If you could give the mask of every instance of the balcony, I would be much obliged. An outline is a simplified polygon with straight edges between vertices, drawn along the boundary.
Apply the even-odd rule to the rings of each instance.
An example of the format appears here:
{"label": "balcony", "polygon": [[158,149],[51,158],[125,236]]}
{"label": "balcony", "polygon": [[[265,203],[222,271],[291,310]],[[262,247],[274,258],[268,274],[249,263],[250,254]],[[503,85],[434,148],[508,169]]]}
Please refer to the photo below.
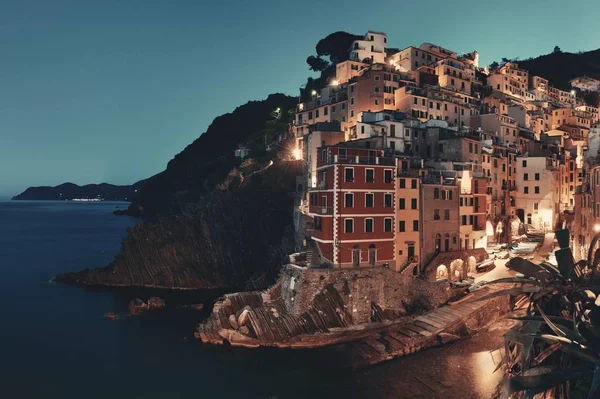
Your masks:
{"label": "balcony", "polygon": [[332,215],[333,213],[333,207],[329,207],[322,205],[310,205],[309,208],[309,213],[323,215]]}
{"label": "balcony", "polygon": [[328,157],[327,164],[356,164],[371,165],[375,165],[396,166],[397,158],[380,157],[376,157],[368,156],[364,157],[358,156],[340,157],[337,155],[332,156]]}

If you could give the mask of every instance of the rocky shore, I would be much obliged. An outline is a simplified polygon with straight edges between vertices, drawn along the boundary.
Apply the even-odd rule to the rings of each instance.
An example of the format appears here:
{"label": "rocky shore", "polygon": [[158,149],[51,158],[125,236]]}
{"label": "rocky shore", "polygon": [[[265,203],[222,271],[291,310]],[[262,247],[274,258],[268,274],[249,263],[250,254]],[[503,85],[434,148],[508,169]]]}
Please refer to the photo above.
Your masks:
{"label": "rocky shore", "polygon": [[160,288],[182,290],[215,289],[239,290],[264,289],[274,282],[281,265],[288,253],[294,252],[295,244],[292,215],[293,199],[288,193],[295,190],[295,177],[301,165],[289,161],[284,165],[276,163],[271,167],[240,182],[239,179],[231,178],[201,202],[182,208],[182,213],[142,223],[130,228],[119,253],[111,264],[103,268],[56,275],[57,282],[95,286]]}
{"label": "rocky shore", "polygon": [[447,282],[432,282],[393,272],[385,268],[337,269],[324,270],[305,268],[294,265],[286,265],[275,285],[264,291],[243,292],[225,295],[222,300],[215,304],[211,317],[199,326],[195,335],[204,342],[215,344],[229,343],[234,346],[253,347],[264,346],[306,348],[324,346],[356,339],[380,329],[410,321],[411,317],[434,309],[447,302],[450,298],[462,293],[465,289],[452,289]]}

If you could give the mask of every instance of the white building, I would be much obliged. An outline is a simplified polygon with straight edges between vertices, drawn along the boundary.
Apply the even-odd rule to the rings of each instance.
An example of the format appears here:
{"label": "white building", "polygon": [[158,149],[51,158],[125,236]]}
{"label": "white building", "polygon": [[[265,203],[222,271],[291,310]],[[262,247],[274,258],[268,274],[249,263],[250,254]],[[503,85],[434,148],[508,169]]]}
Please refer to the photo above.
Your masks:
{"label": "white building", "polygon": [[579,89],[583,91],[600,91],[600,80],[595,79],[584,76],[583,77],[579,77],[571,80],[570,83],[571,87]]}
{"label": "white building", "polygon": [[533,226],[539,229],[546,229],[551,232],[554,226],[557,197],[559,194],[555,188],[559,186],[558,160],[551,157],[541,156],[529,156],[527,154],[517,157],[516,172],[516,184],[517,192],[515,200],[515,207],[517,216],[525,223]]}
{"label": "white building", "polygon": [[366,59],[370,59],[372,63],[384,63],[386,58],[387,38],[387,34],[380,32],[368,31],[362,40],[357,40],[352,43],[350,55],[350,60],[361,62]]}
{"label": "white building", "polygon": [[405,114],[392,111],[382,111],[378,112],[363,112],[359,114],[359,121],[354,128],[350,128],[350,139],[362,139],[377,136],[383,136],[383,143],[384,149],[400,152],[404,152],[406,148],[406,144],[410,144],[411,139],[410,134],[410,128],[405,125]]}

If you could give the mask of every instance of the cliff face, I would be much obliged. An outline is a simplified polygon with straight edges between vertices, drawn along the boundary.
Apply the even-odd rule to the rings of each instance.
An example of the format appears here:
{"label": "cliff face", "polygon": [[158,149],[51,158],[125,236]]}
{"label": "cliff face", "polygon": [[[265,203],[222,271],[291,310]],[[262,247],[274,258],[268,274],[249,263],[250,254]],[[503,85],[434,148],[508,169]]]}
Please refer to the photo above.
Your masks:
{"label": "cliff face", "polygon": [[293,198],[288,194],[294,190],[295,178],[301,167],[300,162],[281,162],[257,172],[244,179],[234,172],[229,177],[226,184],[196,203],[183,206],[180,215],[159,218],[150,222],[141,223],[130,229],[119,253],[111,264],[104,268],[65,274],[56,277],[57,281],[90,285],[158,287],[176,289],[205,289],[220,288],[241,290],[263,288],[273,282],[286,255],[294,251],[292,210]]}

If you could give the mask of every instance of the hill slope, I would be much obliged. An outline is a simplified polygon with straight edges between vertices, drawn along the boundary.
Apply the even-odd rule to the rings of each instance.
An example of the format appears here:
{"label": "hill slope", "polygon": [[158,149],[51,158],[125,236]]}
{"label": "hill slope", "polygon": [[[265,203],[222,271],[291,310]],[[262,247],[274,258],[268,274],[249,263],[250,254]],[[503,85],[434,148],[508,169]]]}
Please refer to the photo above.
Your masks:
{"label": "hill slope", "polygon": [[592,51],[577,53],[556,52],[516,62],[520,65],[519,66],[529,71],[530,76],[540,76],[549,80],[553,86],[563,90],[570,90],[570,86],[569,81],[574,78],[582,76],[588,76],[593,78],[600,79],[600,49]]}
{"label": "hill slope", "polygon": [[90,184],[81,186],[71,183],[66,183],[53,187],[48,186],[30,187],[23,192],[13,197],[12,200],[71,200],[75,198],[84,198],[88,199],[101,198],[114,201],[130,201],[135,194],[135,190],[139,188],[143,183],[143,181],[133,185],[119,186],[106,183],[96,184]]}
{"label": "hill slope", "polygon": [[[297,98],[279,94],[270,94],[265,100],[249,102],[236,108],[233,112],[216,117],[205,133],[201,135],[168,163],[166,170],[150,178],[134,198],[129,209],[129,214],[150,216],[180,213],[181,203],[194,203],[213,190],[239,161],[234,157],[234,151],[240,142],[255,140],[257,144],[253,150],[252,157],[260,157],[265,141],[271,142],[268,136],[285,130],[292,117],[289,111],[294,109],[297,103]],[[280,110],[280,118],[275,120],[273,114],[276,109]]]}

